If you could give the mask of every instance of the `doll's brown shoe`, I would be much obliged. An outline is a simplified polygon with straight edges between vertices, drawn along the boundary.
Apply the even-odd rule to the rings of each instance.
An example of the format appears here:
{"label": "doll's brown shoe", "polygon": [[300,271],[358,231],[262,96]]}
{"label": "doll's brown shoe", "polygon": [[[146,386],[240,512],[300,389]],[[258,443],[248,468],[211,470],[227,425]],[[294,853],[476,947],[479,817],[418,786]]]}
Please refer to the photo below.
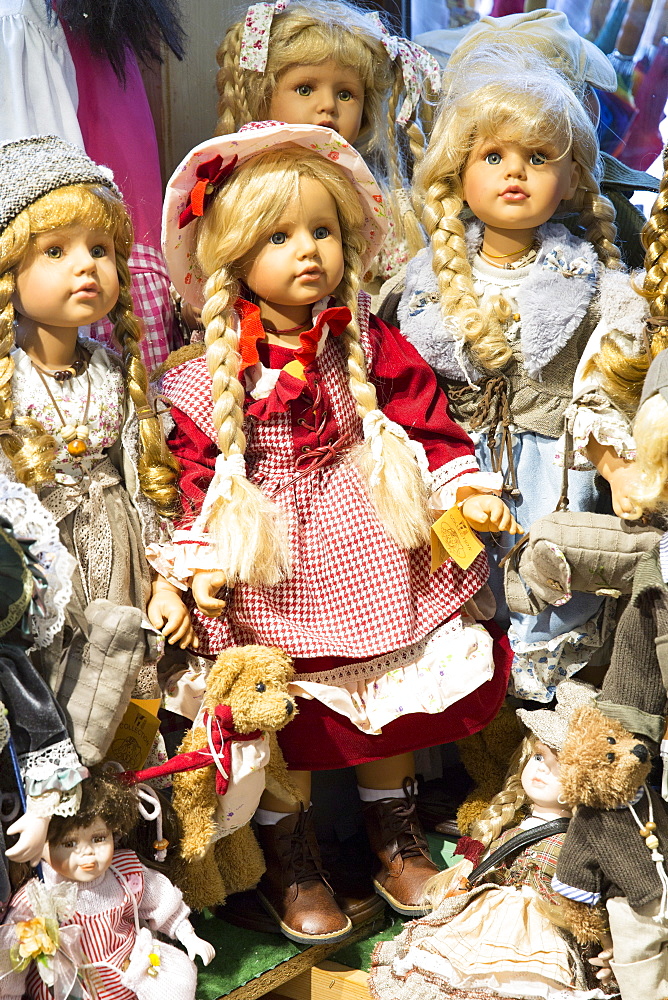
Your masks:
{"label": "doll's brown shoe", "polygon": [[263,905],[278,923],[284,935],[299,944],[334,943],[348,936],[352,929],[351,920],[339,909],[321,866],[320,855],[310,810],[291,814],[274,825],[257,825],[257,836],[264,853],[267,869],[258,886],[258,895]]}
{"label": "doll's brown shoe", "polygon": [[430,906],[423,901],[425,883],[440,871],[430,858],[428,845],[417,816],[415,801],[415,781],[407,777],[403,783],[404,797],[383,799],[365,805],[363,812],[367,832],[372,848],[382,865],[374,880],[375,891],[384,898],[395,911],[405,916],[415,916],[429,912]]}

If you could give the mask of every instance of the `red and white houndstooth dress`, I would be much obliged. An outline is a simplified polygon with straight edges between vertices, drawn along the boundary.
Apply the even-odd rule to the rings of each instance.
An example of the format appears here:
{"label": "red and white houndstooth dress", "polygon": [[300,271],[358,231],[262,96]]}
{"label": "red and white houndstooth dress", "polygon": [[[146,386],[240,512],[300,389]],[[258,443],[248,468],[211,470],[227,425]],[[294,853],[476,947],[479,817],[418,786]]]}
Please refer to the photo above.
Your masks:
{"label": "red and white houndstooth dress", "polygon": [[[469,629],[462,633],[461,606],[485,584],[489,570],[482,552],[466,572],[450,561],[431,574],[429,546],[408,552],[398,547],[381,526],[349,454],[364,438],[349,385],[346,361],[338,337],[351,318],[348,309],[329,305],[319,314],[312,330],[302,336],[303,380],[284,370],[297,353],[265,341],[258,307],[239,299],[236,306],[241,322],[240,350],[247,388],[244,425],[248,477],[281,506],[288,518],[292,576],[274,587],[235,586],[222,619],[209,619],[192,609],[202,654],[213,656],[222,648],[255,643],[279,646],[293,656],[298,677],[299,715],[278,736],[289,767],[306,770],[344,767],[458,739],[479,730],[494,716],[505,693],[510,661],[506,639],[495,632],[493,661],[489,634],[480,626],[471,644]],[[368,297],[361,295],[359,318],[369,377],[377,389],[379,408],[424,447],[436,489],[481,478],[468,435],[448,417],[446,400],[428,366],[399,332],[368,313]],[[190,525],[199,512],[213,473],[218,452],[212,419],[211,381],[203,355],[173,368],[163,377],[162,392],[170,399],[175,427],[169,438],[170,448],[181,464],[182,528]]]}

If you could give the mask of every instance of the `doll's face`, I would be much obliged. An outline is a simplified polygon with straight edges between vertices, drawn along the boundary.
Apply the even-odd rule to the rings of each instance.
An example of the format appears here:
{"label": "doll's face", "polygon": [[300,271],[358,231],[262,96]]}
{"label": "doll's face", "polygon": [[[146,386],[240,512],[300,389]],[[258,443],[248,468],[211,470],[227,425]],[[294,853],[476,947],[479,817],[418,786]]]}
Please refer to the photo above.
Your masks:
{"label": "doll's face", "polygon": [[480,139],[472,150],[462,176],[464,198],[474,215],[486,225],[502,231],[525,230],[535,228],[549,220],[562,200],[568,200],[575,194],[580,174],[579,165],[574,161],[570,152],[555,160],[556,151],[548,147],[535,149],[516,142],[500,142],[489,139]]}
{"label": "doll's face", "polygon": [[316,65],[301,65],[288,68],[279,77],[270,105],[269,112],[271,119],[291,124],[319,125],[333,129],[352,144],[359,135],[364,105],[364,86],[358,73],[352,67],[341,67],[333,59]]}
{"label": "doll's face", "polygon": [[119,285],[113,239],[107,232],[78,224],[37,235],[33,239],[31,249],[16,271],[16,289],[13,301],[22,334],[28,334],[31,328],[74,328],[95,322],[105,316],[116,303],[119,293]]}
{"label": "doll's face", "polygon": [[340,283],[344,269],[342,237],[335,201],[321,183],[311,178],[302,178],[299,187],[299,195],[291,200],[269,237],[256,246],[242,265],[242,276],[247,286],[264,302],[273,306],[308,307],[333,292]]}
{"label": "doll's face", "polygon": [[521,780],[522,787],[530,800],[538,808],[562,812],[565,806],[557,800],[562,792],[559,761],[554,751],[540,741],[535,744],[534,752],[522,771]]}
{"label": "doll's face", "polygon": [[102,876],[107,870],[112,862],[114,851],[114,840],[113,835],[106,823],[99,816],[90,826],[76,828],[70,831],[57,843],[46,843],[43,857],[58,874],[69,880],[80,882],[89,882]]}

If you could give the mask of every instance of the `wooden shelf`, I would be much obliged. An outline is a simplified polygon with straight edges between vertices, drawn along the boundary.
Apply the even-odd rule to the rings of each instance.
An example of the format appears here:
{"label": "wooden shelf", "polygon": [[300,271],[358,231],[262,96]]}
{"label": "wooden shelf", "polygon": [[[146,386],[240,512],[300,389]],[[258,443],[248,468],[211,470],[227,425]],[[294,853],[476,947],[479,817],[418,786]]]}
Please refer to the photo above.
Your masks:
{"label": "wooden shelf", "polygon": [[325,960],[285,983],[270,994],[267,1000],[321,1000],[370,1000],[368,985],[368,973],[350,968],[335,962]]}

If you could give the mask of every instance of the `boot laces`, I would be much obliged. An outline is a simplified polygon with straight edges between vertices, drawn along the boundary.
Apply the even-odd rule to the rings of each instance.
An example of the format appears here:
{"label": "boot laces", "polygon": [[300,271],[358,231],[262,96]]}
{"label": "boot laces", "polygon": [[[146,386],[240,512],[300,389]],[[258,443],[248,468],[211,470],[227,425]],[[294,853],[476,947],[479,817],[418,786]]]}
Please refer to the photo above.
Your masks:
{"label": "boot laces", "polygon": [[404,859],[409,858],[423,857],[428,846],[417,819],[415,797],[415,783],[413,779],[407,777],[402,784],[405,800],[394,799],[385,819],[388,834],[397,842],[397,848],[392,852],[391,861],[400,854]]}
{"label": "boot laces", "polygon": [[329,873],[323,869],[318,851],[314,851],[312,842],[314,835],[310,828],[311,824],[307,812],[301,809],[295,829],[289,834],[289,858],[288,863],[291,869],[292,880],[298,885],[307,881],[321,880],[329,887],[327,880]]}

